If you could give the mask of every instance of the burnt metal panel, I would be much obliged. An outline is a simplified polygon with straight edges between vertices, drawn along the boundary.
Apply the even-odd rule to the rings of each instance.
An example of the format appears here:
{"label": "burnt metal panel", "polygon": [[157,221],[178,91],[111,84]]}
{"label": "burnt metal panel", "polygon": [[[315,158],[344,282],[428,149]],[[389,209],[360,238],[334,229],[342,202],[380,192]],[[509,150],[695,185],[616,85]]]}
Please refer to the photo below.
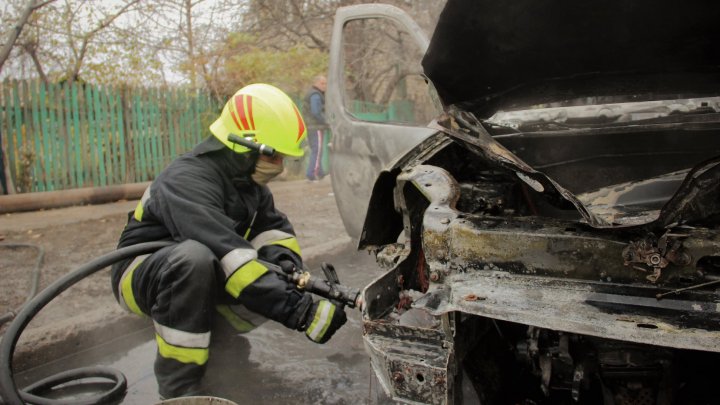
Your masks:
{"label": "burnt metal panel", "polygon": [[453,383],[457,371],[454,365],[454,345],[441,330],[406,327],[381,321],[365,321],[363,328],[365,347],[371,358],[371,364],[384,390],[395,400],[407,403],[452,403]]}
{"label": "burnt metal panel", "polygon": [[426,160],[443,148],[452,143],[449,138],[438,132],[429,137],[416,146],[408,153],[399,157],[380,173],[374,185],[363,227],[359,242],[359,249],[388,244],[395,242],[403,227],[400,210],[395,208],[394,196],[397,176],[401,169],[407,170],[407,168],[418,164],[417,162]]}
{"label": "burnt metal panel", "polygon": [[[645,297],[630,297],[609,292],[597,293],[599,282],[574,282],[562,279],[514,274],[500,270],[452,273],[446,277],[441,285],[431,285],[426,298],[413,304],[415,308],[424,308],[436,315],[456,311],[554,330],[618,340],[676,348],[720,352],[720,305],[714,302],[696,302],[684,300],[661,300]],[[693,315],[706,319],[705,327],[686,327],[685,318]],[[441,289],[443,298],[433,305],[427,305],[437,289]],[[622,291],[622,285],[609,285],[611,291],[613,286]],[[647,311],[638,311],[639,306]]]}

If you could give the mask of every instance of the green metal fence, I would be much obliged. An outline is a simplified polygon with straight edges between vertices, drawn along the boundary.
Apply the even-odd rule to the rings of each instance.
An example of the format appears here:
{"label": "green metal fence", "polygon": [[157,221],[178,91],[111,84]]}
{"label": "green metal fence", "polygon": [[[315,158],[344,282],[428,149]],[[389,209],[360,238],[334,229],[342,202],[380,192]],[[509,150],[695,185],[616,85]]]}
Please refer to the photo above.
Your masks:
{"label": "green metal fence", "polygon": [[176,89],[129,89],[83,84],[47,84],[37,81],[10,81],[0,84],[0,132],[10,178],[16,192],[50,191],[83,187],[99,187],[152,180],[173,158],[187,151],[209,133],[207,127],[218,114],[220,106],[207,93]]}

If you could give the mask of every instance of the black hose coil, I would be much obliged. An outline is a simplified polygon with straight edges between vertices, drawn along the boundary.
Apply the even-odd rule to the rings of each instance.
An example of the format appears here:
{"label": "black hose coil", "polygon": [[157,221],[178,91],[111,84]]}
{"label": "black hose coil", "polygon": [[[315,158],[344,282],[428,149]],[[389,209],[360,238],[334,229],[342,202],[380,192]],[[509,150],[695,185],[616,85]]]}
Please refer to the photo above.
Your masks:
{"label": "black hose coil", "polygon": [[[38,294],[23,307],[9,326],[0,344],[0,393],[4,401],[11,405],[21,405],[25,403],[48,405],[66,404],[87,405],[117,403],[123,399],[126,393],[127,385],[126,378],[120,373],[110,368],[104,367],[88,367],[67,371],[47,378],[30,386],[26,391],[18,391],[14,381],[12,367],[12,359],[15,348],[21,334],[33,317],[53,299],[73,285],[88,276],[118,261],[143,254],[150,253],[174,243],[166,241],[164,242],[147,242],[119,249],[91,261],[54,282]],[[95,396],[72,400],[72,402],[45,398],[33,395],[33,392],[53,387],[66,382],[89,377],[109,379],[115,383],[112,388]]]}

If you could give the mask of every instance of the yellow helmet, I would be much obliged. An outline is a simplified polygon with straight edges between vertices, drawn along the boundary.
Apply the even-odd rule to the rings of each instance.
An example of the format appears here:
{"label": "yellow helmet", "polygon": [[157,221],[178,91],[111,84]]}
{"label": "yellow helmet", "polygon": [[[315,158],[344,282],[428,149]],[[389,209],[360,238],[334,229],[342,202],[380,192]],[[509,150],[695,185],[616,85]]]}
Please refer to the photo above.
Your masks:
{"label": "yellow helmet", "polygon": [[267,84],[251,84],[237,91],[225,105],[220,116],[210,127],[212,134],[229,148],[238,153],[246,153],[250,149],[232,142],[227,138],[231,133],[244,138],[252,138],[256,143],[268,145],[278,152],[288,156],[301,157],[304,153],[300,145],[306,134],[306,127],[301,115],[293,101],[282,90]]}

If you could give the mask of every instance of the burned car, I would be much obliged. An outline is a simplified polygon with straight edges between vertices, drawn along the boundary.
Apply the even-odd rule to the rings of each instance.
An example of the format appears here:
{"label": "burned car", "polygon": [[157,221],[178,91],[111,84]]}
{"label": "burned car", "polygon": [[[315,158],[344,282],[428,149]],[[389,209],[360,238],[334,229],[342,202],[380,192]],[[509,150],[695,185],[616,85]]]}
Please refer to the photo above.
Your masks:
{"label": "burned car", "polygon": [[336,18],[328,93],[328,111],[334,131],[333,187],[347,231],[358,238],[359,248],[371,250],[386,272],[364,289],[363,336],[379,384],[392,400],[408,403],[499,403],[696,404],[717,403],[715,388],[720,360],[720,72],[720,5],[713,2],[634,1],[584,2],[560,0],[507,2],[448,0],[427,43],[421,28],[397,8],[376,5],[341,9]]}

